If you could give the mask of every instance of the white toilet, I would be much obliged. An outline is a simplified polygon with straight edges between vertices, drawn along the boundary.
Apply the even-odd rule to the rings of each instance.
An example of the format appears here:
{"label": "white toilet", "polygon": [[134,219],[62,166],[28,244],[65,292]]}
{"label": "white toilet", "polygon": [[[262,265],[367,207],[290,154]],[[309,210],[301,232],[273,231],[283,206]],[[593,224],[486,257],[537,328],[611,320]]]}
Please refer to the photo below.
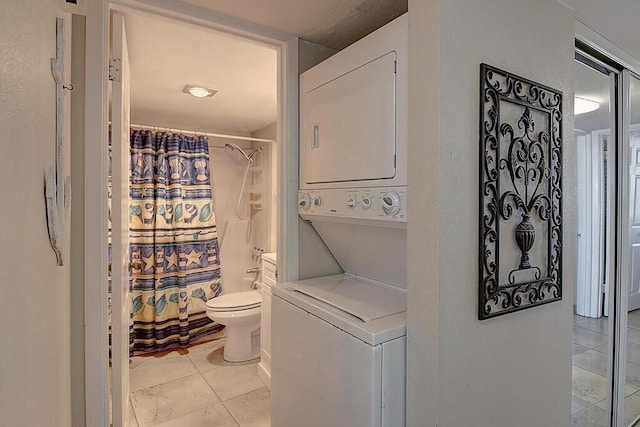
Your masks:
{"label": "white toilet", "polygon": [[226,340],[223,357],[226,361],[239,362],[250,360],[259,357],[259,349],[252,349],[252,332],[260,328],[261,310],[261,294],[255,290],[240,292],[234,292],[209,300],[206,305],[206,313],[209,318],[226,327]]}
{"label": "white toilet", "polygon": [[223,294],[206,302],[206,312],[208,317],[220,324],[225,325],[226,339],[223,356],[226,361],[235,362],[240,362],[258,358],[260,354],[259,344],[252,344],[252,333],[260,328],[261,320],[261,293],[253,288],[253,282],[258,278],[247,270],[252,267],[245,238],[247,234],[248,220],[228,220],[225,226],[224,237],[220,255],[221,259],[222,283]]}

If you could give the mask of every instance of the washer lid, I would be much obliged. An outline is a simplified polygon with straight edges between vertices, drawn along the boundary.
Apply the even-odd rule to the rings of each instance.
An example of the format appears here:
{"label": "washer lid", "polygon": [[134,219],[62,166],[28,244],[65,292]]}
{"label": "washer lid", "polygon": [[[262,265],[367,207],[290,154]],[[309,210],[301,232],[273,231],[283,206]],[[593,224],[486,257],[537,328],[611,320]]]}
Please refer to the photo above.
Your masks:
{"label": "washer lid", "polygon": [[370,281],[365,281],[359,278],[339,275],[307,280],[295,283],[291,290],[321,301],[357,318],[363,322],[367,322],[406,311],[406,294],[374,283]]}
{"label": "washer lid", "polygon": [[254,290],[250,291],[238,292],[231,293],[210,299],[206,304],[207,307],[212,310],[223,311],[227,311],[231,309],[250,309],[261,305],[261,294]]}

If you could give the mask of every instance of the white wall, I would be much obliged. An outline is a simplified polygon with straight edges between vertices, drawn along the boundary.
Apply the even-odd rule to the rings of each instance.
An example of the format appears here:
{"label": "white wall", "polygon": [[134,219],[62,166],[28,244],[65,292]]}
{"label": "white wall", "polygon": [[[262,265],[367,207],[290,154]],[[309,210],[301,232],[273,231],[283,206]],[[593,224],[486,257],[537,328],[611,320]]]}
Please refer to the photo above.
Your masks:
{"label": "white wall", "polygon": [[[50,61],[55,55],[56,16],[59,11],[59,0],[31,0],[22,2],[3,2],[0,17],[0,92],[0,128],[2,132],[3,165],[0,169],[0,196],[3,201],[2,210],[0,257],[0,284],[4,301],[0,315],[0,343],[0,426],[71,425],[70,370],[70,330],[69,267],[68,250],[65,267],[58,267],[48,239],[44,198],[44,179],[46,171],[55,162],[55,85],[51,74]],[[71,21],[67,20],[67,33],[70,38]]]}
{"label": "white wall", "polygon": [[[236,211],[238,199],[242,184],[244,170],[247,165],[246,159],[237,151],[232,151],[218,147],[223,146],[227,140],[215,139],[210,140],[210,161],[212,194],[214,206],[214,210],[219,237],[223,236],[225,224],[230,220],[234,220],[238,219]],[[240,144],[249,146],[248,144],[240,143]],[[237,144],[239,141],[232,141]],[[247,209],[247,219],[249,217]]]}
{"label": "white wall", "polygon": [[440,138],[439,119],[440,97],[440,26],[444,24],[439,20],[440,1],[409,0],[409,66],[408,151],[408,192],[415,188],[421,191],[408,202],[407,245],[407,292],[407,426],[433,427],[437,425],[439,401],[438,370],[439,344],[439,238],[438,185]]}
{"label": "white wall", "polygon": [[[313,227],[307,222],[298,217],[298,270],[297,279],[304,279],[326,275],[342,273],[342,269]],[[336,51],[320,45],[299,40],[298,70],[299,74],[311,68],[334,54]]]}
{"label": "white wall", "polygon": [[[278,142],[273,143],[254,143],[253,146],[261,146],[263,154],[255,157],[260,164],[262,168],[258,183],[262,189],[261,202],[262,200],[262,210],[256,213],[254,217],[253,229],[254,235],[253,241],[256,246],[265,250],[265,252],[274,252],[276,248],[277,230],[277,167],[277,147]],[[277,140],[277,121],[252,133],[253,137],[257,138]]]}
{"label": "white wall", "polygon": [[[232,247],[225,240],[228,223],[238,221],[237,205],[247,161],[238,151],[232,151],[222,148],[213,148],[223,146],[226,140],[216,139],[210,140],[210,163],[213,204],[221,255],[221,273],[223,277],[223,292],[225,292],[225,274],[227,278],[236,276],[243,277],[241,273],[252,267],[258,266],[260,264],[252,260],[250,250],[255,246],[252,239],[253,234],[249,240],[232,237],[233,242]],[[247,208],[244,224],[237,225],[234,232],[229,234],[246,236],[250,217],[250,209]],[[248,147],[249,143],[228,140],[237,144]],[[251,185],[251,172],[248,173],[246,186]],[[241,205],[241,213],[244,213],[244,205]],[[225,257],[225,253],[234,255]],[[240,228],[246,231],[239,232]]]}
{"label": "white wall", "polygon": [[[575,196],[574,191],[575,143],[564,144],[563,209],[563,301],[480,322],[477,318],[478,280],[478,143],[479,63],[485,62],[560,90],[564,93],[563,141],[573,141],[571,112],[574,29],[573,12],[555,0],[486,0],[479,2],[456,0],[439,1],[439,5],[426,5],[424,1],[410,0],[410,130],[409,186],[415,206],[409,211],[409,327],[408,415],[409,425],[449,426],[570,426],[572,309],[575,266]],[[437,175],[422,170],[432,167],[437,154]],[[437,270],[432,261],[437,240]],[[439,30],[439,42],[428,39]],[[440,115],[434,130],[434,114]],[[437,228],[432,217],[438,218]]]}

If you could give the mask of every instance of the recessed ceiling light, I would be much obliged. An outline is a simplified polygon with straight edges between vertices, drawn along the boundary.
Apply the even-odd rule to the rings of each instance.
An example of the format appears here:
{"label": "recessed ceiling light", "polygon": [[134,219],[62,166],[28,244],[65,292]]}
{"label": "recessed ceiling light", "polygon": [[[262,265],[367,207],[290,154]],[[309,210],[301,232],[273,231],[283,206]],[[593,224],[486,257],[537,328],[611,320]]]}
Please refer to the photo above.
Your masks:
{"label": "recessed ceiling light", "polygon": [[599,102],[579,97],[574,97],[574,115],[582,114],[594,111],[599,108]]}
{"label": "recessed ceiling light", "polygon": [[183,88],[183,92],[190,94],[195,97],[202,98],[207,97],[211,97],[218,91],[216,90],[197,86],[187,85]]}

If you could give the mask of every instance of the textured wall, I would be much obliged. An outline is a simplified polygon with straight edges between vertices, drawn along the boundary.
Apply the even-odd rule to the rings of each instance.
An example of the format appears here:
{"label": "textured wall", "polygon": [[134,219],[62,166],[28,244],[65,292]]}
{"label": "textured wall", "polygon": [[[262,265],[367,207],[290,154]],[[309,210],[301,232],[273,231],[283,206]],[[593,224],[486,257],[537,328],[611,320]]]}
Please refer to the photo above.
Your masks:
{"label": "textured wall", "polygon": [[[30,0],[18,2],[3,2],[0,17],[0,124],[2,132],[2,166],[0,170],[0,196],[2,200],[0,260],[0,291],[3,301],[0,317],[0,343],[0,425],[10,426],[69,425],[71,421],[70,384],[70,338],[69,259],[64,267],[58,267],[48,240],[44,198],[44,179],[46,171],[55,162],[55,87],[50,68],[50,59],[55,56],[56,15],[59,11],[59,2],[55,0]],[[71,23],[68,19],[67,30],[70,38]]]}
{"label": "textured wall", "polygon": [[[449,426],[561,426],[570,424],[571,392],[571,346],[573,289],[575,269],[575,226],[574,179],[575,159],[570,108],[565,108],[564,143],[564,300],[544,306],[481,322],[477,320],[478,254],[478,129],[479,63],[485,62],[563,91],[566,103],[571,102],[573,93],[572,81],[574,25],[573,12],[555,0],[486,0],[479,2],[448,0],[439,3],[439,59],[430,57],[431,51],[414,41],[410,50],[412,76],[410,135],[410,189],[427,188],[421,195],[412,190],[412,200],[420,206],[410,212],[410,222],[420,221],[408,234],[424,236],[409,240],[410,261],[409,316],[409,398],[408,415],[413,425]],[[437,190],[427,183],[416,180],[431,176],[416,174],[438,152]],[[428,22],[434,18],[425,2],[415,1],[409,5],[412,23]],[[439,91],[439,135],[427,127],[434,113],[431,103],[422,100],[437,96]],[[426,40],[427,30],[410,23],[410,38],[420,37]],[[439,216],[437,230],[425,217],[433,213],[431,206],[437,203]],[[438,268],[434,272],[431,258],[434,238],[438,241]],[[437,390],[437,416],[431,403],[434,386]],[[438,370],[436,378],[423,371],[434,367]],[[428,79],[440,73],[439,87]],[[421,253],[425,267],[415,266]]]}

